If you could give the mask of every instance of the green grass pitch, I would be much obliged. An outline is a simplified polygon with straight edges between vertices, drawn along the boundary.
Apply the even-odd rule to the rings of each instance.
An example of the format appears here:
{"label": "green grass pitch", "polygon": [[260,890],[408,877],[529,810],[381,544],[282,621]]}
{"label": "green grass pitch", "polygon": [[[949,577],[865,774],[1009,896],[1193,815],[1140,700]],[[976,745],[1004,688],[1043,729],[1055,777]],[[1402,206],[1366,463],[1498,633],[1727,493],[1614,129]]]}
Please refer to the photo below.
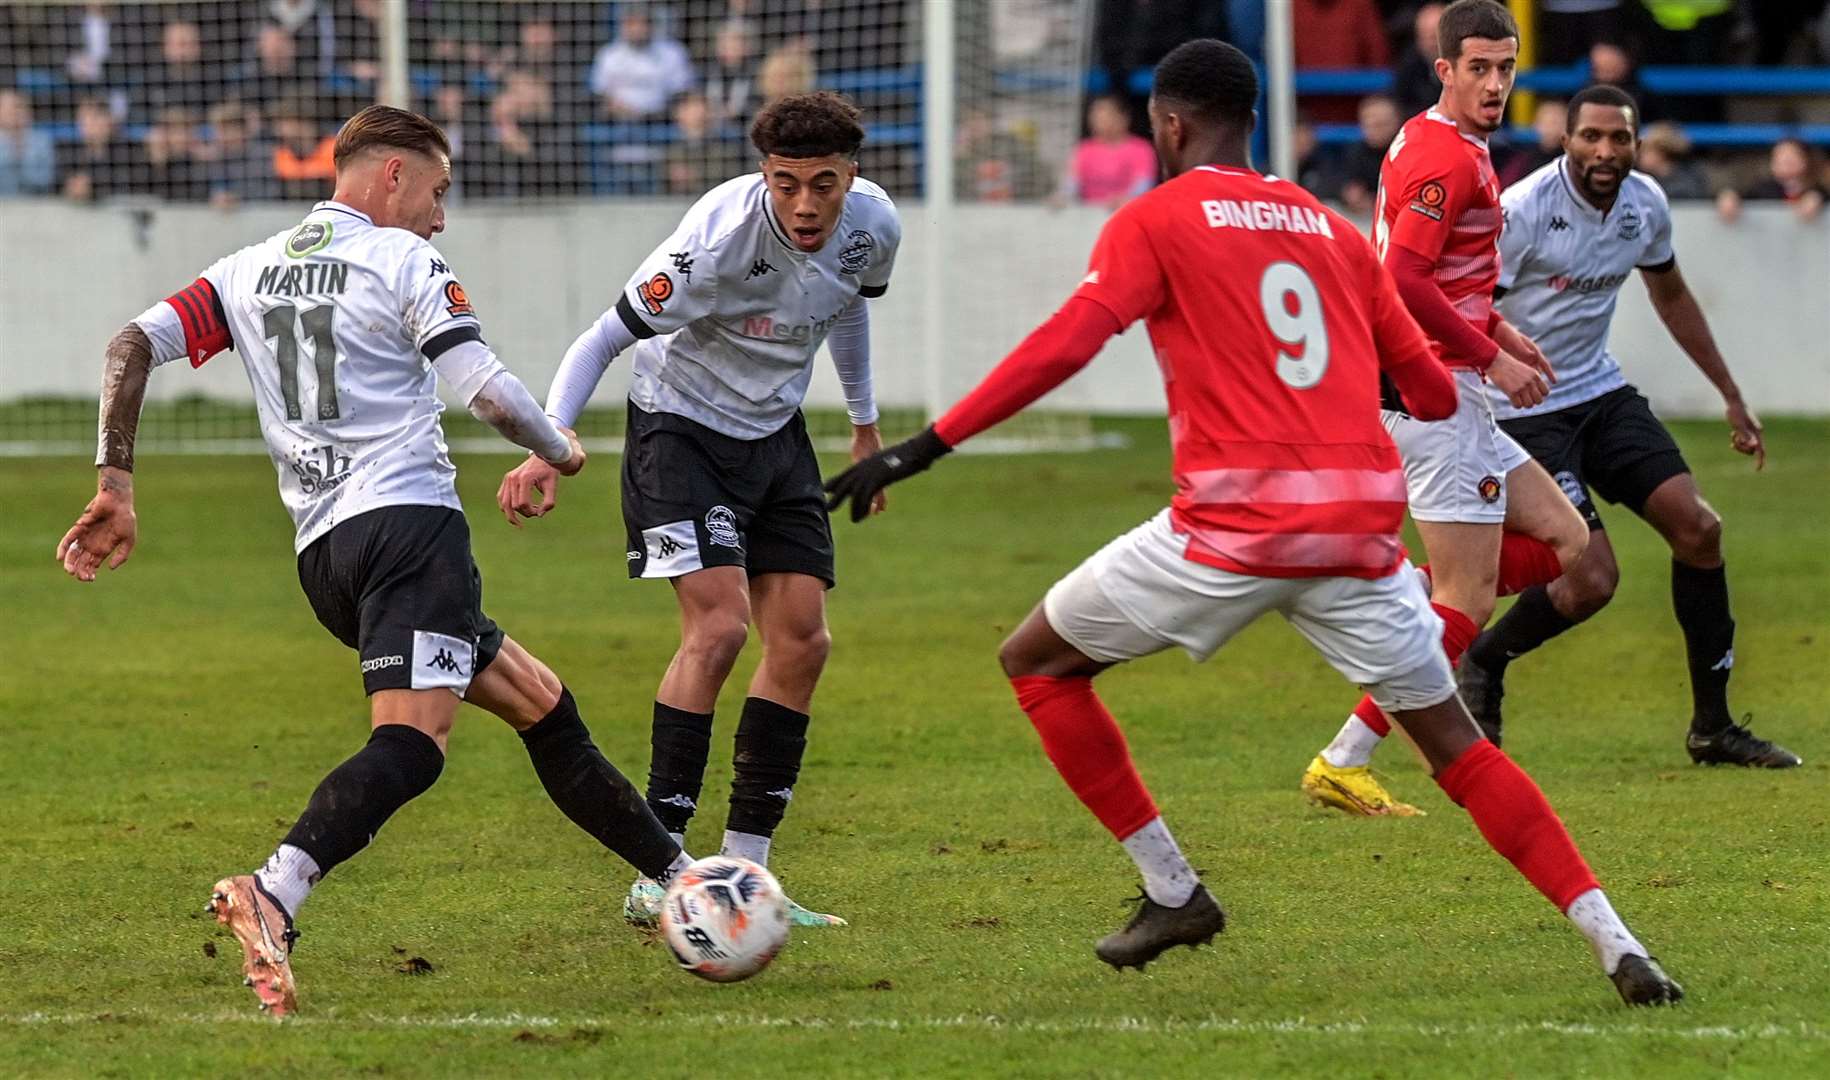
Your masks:
{"label": "green grass pitch", "polygon": [[[1830,639],[1830,422],[1774,422],[1766,473],[1731,453],[1720,424],[1677,428],[1706,494],[1723,513],[1738,634],[1733,703],[1807,761],[1785,774],[1701,769],[1682,755],[1688,696],[1663,547],[1623,510],[1607,510],[1625,577],[1613,608],[1512,670],[1507,747],[1543,785],[1628,920],[1691,993],[1679,1009],[1628,1012],[1566,923],[1486,846],[1401,745],[1381,755],[1389,785],[1430,812],[1419,820],[1346,820],[1304,806],[1295,782],[1357,696],[1281,622],[1260,622],[1204,667],[1167,654],[1107,675],[1101,684],[1171,825],[1232,916],[1215,949],[1173,951],[1143,975],[1104,970],[1089,945],[1124,919],[1133,870],[1049,767],[994,663],[996,644],[1060,574],[1166,500],[1168,454],[1160,423],[1133,421],[1130,450],[1021,458],[958,456],[892,493],[889,516],[839,532],[841,586],[829,598],[836,646],[818,699],[803,778],[773,861],[794,896],[852,919],[849,930],[798,933],[774,967],[750,983],[721,987],[694,981],[618,916],[629,874],[549,805],[512,733],[479,711],[462,713],[443,779],[326,882],[302,912],[300,1017],[281,1026],[260,1018],[237,976],[234,944],[201,912],[210,882],[262,860],[323,773],[363,741],[367,719],[354,658],[316,625],[296,584],[287,522],[266,460],[152,457],[138,471],[141,547],[129,566],[85,587],[55,571],[50,550],[93,488],[82,461],[0,461],[0,582],[6,645],[0,681],[0,1075],[410,1075],[1211,1076],[1825,1075],[1830,1072],[1830,704],[1823,686]],[[567,679],[605,751],[632,776],[645,776],[650,696],[676,641],[670,590],[625,579],[614,456],[564,485],[560,513],[517,534],[492,509],[504,455],[460,462],[490,613]],[[725,695],[694,851],[710,852],[721,829],[732,725],[755,645]]]}

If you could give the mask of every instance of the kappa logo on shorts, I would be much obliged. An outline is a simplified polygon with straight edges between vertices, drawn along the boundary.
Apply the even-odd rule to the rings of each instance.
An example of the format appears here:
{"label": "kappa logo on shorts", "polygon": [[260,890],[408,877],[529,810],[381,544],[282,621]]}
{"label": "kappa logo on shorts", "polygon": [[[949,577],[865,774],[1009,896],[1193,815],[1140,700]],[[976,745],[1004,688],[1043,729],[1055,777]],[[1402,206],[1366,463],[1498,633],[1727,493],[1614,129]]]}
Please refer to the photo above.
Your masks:
{"label": "kappa logo on shorts", "polygon": [[439,649],[434,657],[428,661],[427,666],[449,673],[462,671],[462,667],[447,649]]}
{"label": "kappa logo on shorts", "polygon": [[734,512],[724,505],[717,505],[707,511],[705,517],[705,527],[708,538],[712,544],[733,548],[741,548],[741,539],[738,532]]}
{"label": "kappa logo on shorts", "polygon": [[1500,499],[1503,489],[1501,481],[1493,475],[1488,475],[1481,478],[1477,485],[1477,491],[1482,500],[1489,504],[1495,503]]}
{"label": "kappa logo on shorts", "polygon": [[1561,470],[1554,475],[1554,480],[1573,506],[1579,506],[1585,501],[1583,489],[1580,481],[1571,470]]}
{"label": "kappa logo on shorts", "polygon": [[659,537],[656,543],[656,553],[659,558],[666,559],[672,558],[685,548],[671,536],[664,535]]}
{"label": "kappa logo on shorts", "polygon": [[462,694],[469,686],[475,659],[475,643],[469,640],[429,631],[414,631],[414,640],[410,689],[417,690],[443,688]]}
{"label": "kappa logo on shorts", "polygon": [[406,658],[402,655],[393,655],[374,658],[362,661],[360,667],[363,674],[391,667],[404,666]]}
{"label": "kappa logo on shorts", "polygon": [[646,557],[640,567],[640,578],[673,578],[702,569],[704,565],[700,551],[697,526],[691,519],[672,522],[644,529],[642,533],[643,546]]}

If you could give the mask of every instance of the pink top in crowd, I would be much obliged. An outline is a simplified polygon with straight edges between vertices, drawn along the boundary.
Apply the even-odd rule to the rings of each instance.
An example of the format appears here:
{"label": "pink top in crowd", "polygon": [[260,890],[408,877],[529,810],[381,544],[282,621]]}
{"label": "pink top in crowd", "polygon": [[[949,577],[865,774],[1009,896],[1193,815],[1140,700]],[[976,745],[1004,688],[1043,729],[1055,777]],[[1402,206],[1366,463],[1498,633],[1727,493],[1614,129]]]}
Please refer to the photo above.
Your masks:
{"label": "pink top in crowd", "polygon": [[1157,178],[1157,161],[1151,142],[1131,134],[1115,144],[1091,138],[1083,140],[1076,148],[1072,162],[1072,180],[1076,197],[1082,202],[1101,203],[1113,198],[1134,196],[1151,187]]}

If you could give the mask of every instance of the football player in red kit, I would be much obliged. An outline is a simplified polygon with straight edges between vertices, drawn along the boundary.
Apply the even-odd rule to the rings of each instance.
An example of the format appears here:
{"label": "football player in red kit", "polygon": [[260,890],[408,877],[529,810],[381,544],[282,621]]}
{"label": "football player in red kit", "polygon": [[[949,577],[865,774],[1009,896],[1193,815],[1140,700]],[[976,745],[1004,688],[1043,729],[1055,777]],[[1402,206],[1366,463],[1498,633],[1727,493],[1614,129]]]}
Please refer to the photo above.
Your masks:
{"label": "football player in red kit", "polygon": [[[1459,0],[1444,11],[1439,27],[1436,71],[1444,86],[1437,105],[1406,122],[1384,158],[1375,214],[1375,245],[1406,306],[1454,376],[1461,405],[1450,419],[1434,420],[1417,415],[1388,391],[1384,421],[1403,459],[1410,512],[1427,553],[1432,605],[1444,623],[1443,646],[1455,664],[1492,614],[1496,598],[1549,582],[1577,560],[1588,540],[1586,525],[1549,473],[1497,426],[1484,384],[1489,381],[1522,408],[1543,401],[1551,366],[1535,344],[1497,315],[1492,295],[1499,276],[1500,188],[1488,153],[1487,136],[1501,125],[1517,58],[1519,33],[1509,12],[1494,0]],[[1370,772],[1369,759],[1389,729],[1386,715],[1369,695],[1358,704],[1337,736],[1306,768],[1300,786],[1312,801],[1352,813],[1411,815],[1419,811],[1392,798]]]}
{"label": "football player in red kit", "polygon": [[1445,419],[1456,410],[1455,383],[1435,358],[1364,237],[1298,186],[1251,171],[1247,154],[1258,81],[1249,60],[1231,45],[1203,39],[1179,46],[1157,67],[1150,114],[1157,150],[1170,180],[1116,212],[1102,232],[1081,285],[1063,307],[932,428],[855,465],[828,483],[834,509],[848,501],[858,522],[884,486],[923,471],[958,443],[1019,411],[1083,367],[1113,334],[1143,318],[1165,376],[1176,488],[1170,507],[1101,550],[1059,582],[1005,643],[999,656],[1019,701],[1064,781],[1131,855],[1145,881],[1139,909],[1128,925],[1098,941],[1094,952],[1113,967],[1142,966],[1173,945],[1204,943],[1225,927],[1224,912],[1188,865],[1131,761],[1123,734],[1093,689],[1092,678],[1113,665],[1178,646],[1204,660],[1261,613],[1281,613],[1343,676],[1360,685],[1409,732],[1447,794],[1467,808],[1485,837],[1582,930],[1624,999],[1636,1005],[1676,1001],[1682,993],[1621,922],[1558,818],[1530,778],[1481,734],[1456,694],[1438,619],[1397,539],[1405,504],[1404,472],[1376,408],[1379,372],[1388,374],[1416,416]]}

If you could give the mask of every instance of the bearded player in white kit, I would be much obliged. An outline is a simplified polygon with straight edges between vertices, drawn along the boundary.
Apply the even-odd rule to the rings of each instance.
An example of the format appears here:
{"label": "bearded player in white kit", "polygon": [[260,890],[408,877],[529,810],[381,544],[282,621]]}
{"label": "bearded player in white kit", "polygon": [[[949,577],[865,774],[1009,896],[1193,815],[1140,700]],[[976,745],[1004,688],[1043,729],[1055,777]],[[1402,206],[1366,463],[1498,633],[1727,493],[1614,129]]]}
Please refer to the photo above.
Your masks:
{"label": "bearded player in white kit", "polygon": [[[718,695],[745,643],[753,614],[764,648],[736,729],[732,789],[722,852],[764,863],[800,772],[812,697],[830,647],[823,593],[834,584],[833,544],[819,469],[800,411],[820,344],[829,343],[850,414],[854,462],[881,448],[870,373],[867,301],[886,291],[902,231],[894,206],[881,188],[856,174],[864,133],[856,107],[839,95],[824,92],[785,97],[759,112],[750,135],[762,158],[759,171],[725,182],[701,198],[629,279],[612,307],[571,346],[548,394],[547,413],[563,428],[570,429],[613,358],[634,349],[621,491],[630,577],[669,580],[681,610],[682,641],[655,695],[648,802],[671,833],[682,839],[700,796]],[[558,470],[536,455],[504,477],[497,501],[511,523],[553,510]],[[635,923],[658,918],[663,889],[646,875],[632,885],[624,913]],[[790,904],[791,921],[800,926],[841,926],[845,920]]]}
{"label": "bearded player in white kit", "polygon": [[558,430],[484,342],[469,298],[429,238],[444,228],[451,146],[435,123],[403,110],[374,105],[352,116],[336,138],[336,194],[314,207],[301,224],[220,260],[188,287],[153,306],[121,330],[108,345],[101,404],[97,494],[57,547],[57,557],[78,580],[93,581],[102,562],[118,569],[132,553],[137,533],[133,499],[133,450],[147,378],[154,367],[185,356],[197,367],[221,350],[235,349],[246,367],[283,499],[294,521],[300,582],[320,622],[357,653],[373,716],[368,744],[326,776],[293,827],[261,870],[217,881],[208,907],[244,947],[244,977],[265,1010],[283,1016],[297,1005],[290,959],[299,907],[323,875],[361,850],[394,812],[436,782],[460,699],[497,714],[521,735],[540,781],[565,815],[644,874],[665,879],[688,861],[636,790],[594,746],[570,693],[552,671],[499,629],[481,610],[481,585],[439,420],[441,378],[478,418],[568,475],[586,459],[576,440]]}

